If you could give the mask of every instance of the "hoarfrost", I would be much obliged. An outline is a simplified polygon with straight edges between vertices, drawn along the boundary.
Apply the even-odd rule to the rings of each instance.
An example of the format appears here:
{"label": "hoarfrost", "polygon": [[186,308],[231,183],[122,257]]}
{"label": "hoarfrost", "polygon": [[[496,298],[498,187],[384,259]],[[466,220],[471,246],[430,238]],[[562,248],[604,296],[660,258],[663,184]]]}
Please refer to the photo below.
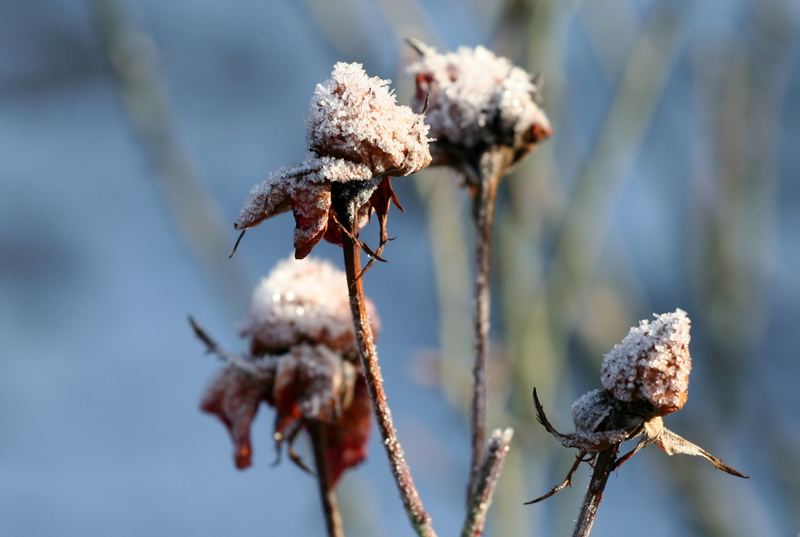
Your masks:
{"label": "hoarfrost", "polygon": [[395,96],[388,88],[390,81],[368,76],[360,63],[339,63],[334,66],[330,79],[318,85],[310,103],[307,123],[309,149],[320,155],[327,155],[369,165],[375,176],[387,173],[398,175],[407,175],[427,166],[431,160],[428,144],[428,128],[422,116],[414,113],[409,107],[397,105]]}
{"label": "hoarfrost", "polygon": [[[300,260],[288,259],[281,262],[259,284],[253,294],[249,314],[242,332],[244,336],[252,337],[252,347],[260,353],[270,353],[279,352],[299,343],[306,342],[327,345],[331,350],[347,354],[357,352],[345,274],[329,263],[311,258]],[[373,329],[376,333],[380,325],[374,306],[367,299],[368,312]]]}
{"label": "hoarfrost", "polygon": [[484,145],[504,145],[520,149],[550,136],[551,128],[549,120],[539,105],[539,90],[527,72],[481,46],[474,48],[461,47],[457,51],[443,54],[428,46],[415,42],[413,46],[420,51],[422,58],[408,67],[408,71],[417,79],[417,92],[414,103],[415,110],[422,110],[427,103],[426,120],[431,127],[430,134],[439,142],[469,148]]}
{"label": "hoarfrost", "polygon": [[691,321],[683,310],[676,308],[675,312],[656,315],[653,321],[641,320],[638,327],[633,327],[621,342],[605,355],[601,368],[601,379],[604,387],[618,399],[624,401],[645,400],[655,407],[658,415],[665,415],[681,408],[687,400],[689,376],[691,369],[691,358],[689,350]]}

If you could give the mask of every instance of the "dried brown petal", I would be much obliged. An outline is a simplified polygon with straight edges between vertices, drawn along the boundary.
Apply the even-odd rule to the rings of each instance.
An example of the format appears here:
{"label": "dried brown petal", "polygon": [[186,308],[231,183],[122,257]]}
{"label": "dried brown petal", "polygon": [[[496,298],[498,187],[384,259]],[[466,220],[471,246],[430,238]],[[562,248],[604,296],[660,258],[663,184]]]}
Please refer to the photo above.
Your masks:
{"label": "dried brown petal", "polygon": [[326,455],[332,483],[336,483],[344,471],[362,462],[367,457],[367,448],[372,422],[372,409],[365,381],[363,375],[359,375],[355,384],[351,402],[347,405],[341,418],[338,422],[327,425],[326,440]]}
{"label": "dried brown petal", "polygon": [[221,420],[228,430],[234,445],[234,459],[236,467],[241,470],[250,466],[252,462],[252,449],[250,437],[250,431],[251,425],[257,413],[258,406],[264,397],[266,388],[263,383],[232,365],[228,365],[218,372],[209,385],[202,399],[200,406],[202,411],[215,415]]}

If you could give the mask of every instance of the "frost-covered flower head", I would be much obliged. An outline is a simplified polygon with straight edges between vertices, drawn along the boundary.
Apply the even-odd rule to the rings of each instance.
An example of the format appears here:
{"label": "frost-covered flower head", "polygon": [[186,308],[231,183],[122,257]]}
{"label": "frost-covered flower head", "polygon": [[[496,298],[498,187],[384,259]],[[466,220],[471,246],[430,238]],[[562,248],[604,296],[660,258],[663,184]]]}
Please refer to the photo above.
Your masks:
{"label": "frost-covered flower head", "polygon": [[479,151],[494,146],[506,146],[514,149],[516,162],[538,143],[551,136],[552,132],[549,120],[540,106],[540,90],[527,72],[481,46],[474,48],[461,47],[456,51],[443,54],[417,41],[412,41],[412,45],[422,57],[407,68],[416,80],[416,93],[413,105],[418,112],[427,106],[426,119],[431,128],[430,134],[436,141],[436,151],[451,148],[460,151]]}
{"label": "frost-covered flower head", "polygon": [[745,476],[705,450],[664,427],[662,416],[681,408],[686,401],[691,361],[688,349],[689,341],[690,320],[684,311],[677,309],[673,312],[656,315],[654,321],[641,320],[638,327],[631,328],[627,336],[605,356],[602,366],[603,390],[592,390],[577,399],[572,406],[572,416],[575,428],[574,433],[562,434],[549,423],[534,388],[534,402],[539,422],[566,447],[575,448],[579,451],[578,457],[564,481],[546,494],[527,503],[536,503],[557,493],[570,483],[571,477],[581,462],[596,461],[599,453],[611,450],[616,458],[620,444],[629,439],[640,437],[636,447],[614,461],[613,467],[617,468],[644,447],[655,444],[669,455],[682,454],[702,457],[713,464],[717,469],[738,477]]}
{"label": "frost-covered flower head", "polygon": [[[331,482],[335,484],[342,472],[364,460],[371,423],[371,407],[365,381],[358,365],[344,273],[322,260],[283,260],[256,288],[243,335],[250,339],[250,352],[243,356],[226,353],[198,326],[193,323],[194,332],[212,352],[220,356],[225,364],[211,381],[202,398],[201,409],[218,417],[227,428],[234,444],[234,460],[237,468],[244,469],[252,464],[251,427],[262,401],[275,408],[274,438],[279,447],[287,441],[291,459],[302,466],[292,447],[295,437],[310,424],[320,425],[326,429],[324,446]],[[368,303],[370,321],[376,331],[378,322],[373,306]]]}
{"label": "frost-covered flower head", "polygon": [[308,122],[308,135],[309,149],[318,155],[342,159],[368,165],[373,175],[387,174],[404,176],[426,167],[431,159],[428,147],[428,128],[421,115],[414,113],[409,107],[397,105],[395,96],[388,86],[390,81],[367,76],[360,63],[336,63],[330,78],[317,86],[309,106]]}
{"label": "frost-covered flower head", "polygon": [[689,377],[692,365],[689,350],[691,321],[683,310],[677,309],[673,312],[657,315],[653,321],[642,320],[637,327],[633,327],[621,342],[605,355],[601,368],[602,385],[618,399],[624,401],[646,401],[654,407],[656,415],[665,415],[680,409],[687,401]]}
{"label": "frost-covered flower head", "polygon": [[304,258],[322,238],[337,244],[341,243],[341,232],[332,216],[331,210],[335,191],[353,207],[347,217],[363,225],[372,211],[376,212],[383,227],[390,200],[396,202],[388,176],[405,176],[426,167],[431,160],[428,142],[428,128],[422,116],[412,112],[409,107],[399,105],[388,87],[389,81],[367,75],[360,64],[336,63],[329,80],[317,85],[309,106],[308,125],[309,155],[300,163],[282,168],[269,175],[265,181],[253,187],[239,214],[234,228],[242,231],[278,214],[292,210],[296,223],[294,239],[296,258]]}
{"label": "frost-covered flower head", "polygon": [[[302,260],[287,259],[278,263],[268,275],[258,285],[253,293],[249,312],[241,335],[251,338],[251,355],[280,352],[300,343],[323,344],[334,351],[346,355],[355,355],[357,351],[346,281],[344,273],[329,263],[321,260],[307,258]],[[379,321],[373,303],[367,298],[367,308],[373,332],[378,333]]]}

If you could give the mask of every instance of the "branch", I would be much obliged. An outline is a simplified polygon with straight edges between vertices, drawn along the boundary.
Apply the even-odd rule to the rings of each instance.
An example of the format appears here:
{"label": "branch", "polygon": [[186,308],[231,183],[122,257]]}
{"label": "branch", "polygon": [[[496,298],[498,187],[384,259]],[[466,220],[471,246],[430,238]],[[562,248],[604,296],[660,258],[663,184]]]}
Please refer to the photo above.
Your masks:
{"label": "branch", "polygon": [[325,455],[325,430],[323,424],[309,422],[307,427],[311,438],[317,477],[328,537],[345,537],[338,501],[335,490],[331,487],[327,462]]}
{"label": "branch", "polygon": [[607,481],[616,461],[619,448],[619,444],[614,444],[612,447],[600,452],[595,462],[594,469],[589,486],[586,493],[572,537],[588,537],[592,529]]}
{"label": "branch", "polygon": [[492,501],[499,477],[513,437],[513,429],[508,428],[504,430],[495,430],[491,436],[483,463],[479,469],[479,473],[475,485],[475,493],[472,497],[468,510],[466,519],[460,537],[478,537],[483,534],[487,513]]}
{"label": "branch", "polygon": [[476,230],[476,241],[475,260],[476,264],[474,289],[475,297],[474,335],[475,341],[475,360],[473,368],[473,393],[471,407],[472,448],[470,473],[467,489],[467,503],[472,498],[484,456],[486,440],[487,392],[486,368],[489,347],[491,247],[496,195],[500,179],[510,163],[512,157],[507,150],[493,149],[483,153],[475,169],[467,173],[466,181],[474,192],[472,214]]}
{"label": "branch", "polygon": [[333,204],[339,221],[350,225],[351,233],[341,233],[343,254],[352,314],[362,367],[380,432],[394,478],[408,517],[414,529],[420,537],[435,537],[430,517],[426,512],[414,483],[395,429],[383,384],[382,375],[371,328],[366,310],[361,273],[360,253],[361,249],[355,239],[358,233],[357,228],[348,216],[342,202]]}

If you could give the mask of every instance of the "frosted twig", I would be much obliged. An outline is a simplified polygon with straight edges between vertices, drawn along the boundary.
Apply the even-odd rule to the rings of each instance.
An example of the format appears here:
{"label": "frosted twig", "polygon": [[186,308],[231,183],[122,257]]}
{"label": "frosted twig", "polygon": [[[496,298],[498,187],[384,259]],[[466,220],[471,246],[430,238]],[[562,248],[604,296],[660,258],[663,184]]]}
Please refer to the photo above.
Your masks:
{"label": "frosted twig", "polygon": [[316,469],[316,473],[326,526],[329,537],[344,537],[345,535],[336,492],[331,485],[327,461],[325,454],[325,426],[319,423],[309,424],[308,430],[310,434]]}
{"label": "frosted twig", "polygon": [[467,516],[460,537],[478,537],[483,534],[487,515],[505,459],[509,451],[511,441],[513,437],[513,429],[508,428],[504,430],[495,430],[491,435],[483,462],[479,469],[478,476],[475,485],[475,490],[468,508]]}
{"label": "frosted twig", "polygon": [[474,185],[475,191],[473,199],[472,215],[476,230],[475,269],[474,291],[475,295],[474,330],[475,359],[473,367],[473,391],[471,407],[471,443],[472,447],[470,472],[467,490],[467,499],[468,505],[471,500],[483,459],[483,454],[486,440],[487,402],[487,389],[486,370],[489,347],[491,247],[496,195],[500,179],[511,162],[513,156],[507,148],[497,148],[482,154],[479,161],[467,178],[468,184]]}
{"label": "frosted twig", "polygon": [[573,533],[573,537],[588,537],[592,529],[607,481],[614,466],[619,448],[619,444],[614,444],[610,448],[600,452],[597,457],[590,483],[585,496]]}
{"label": "frosted twig", "polygon": [[394,426],[384,387],[379,361],[366,308],[363,287],[363,279],[359,277],[361,273],[360,248],[354,239],[358,237],[358,227],[352,218],[348,218],[349,207],[340,200],[335,200],[333,207],[340,222],[349,224],[351,230],[349,234],[342,234],[342,245],[351,309],[361,362],[379,429],[394,478],[409,520],[413,528],[420,537],[436,537],[430,517],[425,510],[413,480]]}

